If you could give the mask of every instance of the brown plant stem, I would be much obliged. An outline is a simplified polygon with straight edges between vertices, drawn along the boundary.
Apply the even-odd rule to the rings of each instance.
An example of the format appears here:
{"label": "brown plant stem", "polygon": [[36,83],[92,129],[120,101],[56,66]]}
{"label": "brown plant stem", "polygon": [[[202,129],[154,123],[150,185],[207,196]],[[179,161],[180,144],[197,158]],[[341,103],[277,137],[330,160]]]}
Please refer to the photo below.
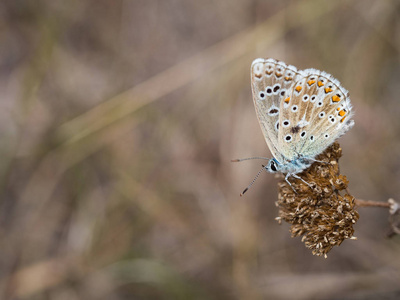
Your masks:
{"label": "brown plant stem", "polygon": [[355,202],[356,206],[361,207],[376,207],[391,208],[390,203],[386,202],[372,201],[369,200],[355,199]]}

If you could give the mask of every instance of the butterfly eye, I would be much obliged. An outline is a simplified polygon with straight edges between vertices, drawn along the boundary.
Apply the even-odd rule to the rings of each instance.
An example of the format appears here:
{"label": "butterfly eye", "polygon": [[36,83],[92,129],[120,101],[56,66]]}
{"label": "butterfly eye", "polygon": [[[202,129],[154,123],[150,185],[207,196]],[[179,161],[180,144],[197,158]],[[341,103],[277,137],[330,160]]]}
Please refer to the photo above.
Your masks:
{"label": "butterfly eye", "polygon": [[310,136],[310,141],[314,141],[314,136],[312,136],[314,135]]}
{"label": "butterfly eye", "polygon": [[272,94],[272,90],[271,87],[268,87],[266,90],[267,95],[271,95]]}
{"label": "butterfly eye", "polygon": [[271,159],[270,168],[273,172],[277,172],[277,169],[274,161],[272,160]]}
{"label": "butterfly eye", "polygon": [[278,132],[279,128],[279,120],[278,120],[275,125],[275,128]]}
{"label": "butterfly eye", "polygon": [[304,138],[306,134],[306,131],[302,131],[304,132],[301,132],[300,136],[302,137],[300,138]]}
{"label": "butterfly eye", "polygon": [[321,112],[319,115],[319,118],[323,118],[325,116],[325,112]]}
{"label": "butterfly eye", "polygon": [[319,103],[318,101],[317,107],[321,107],[323,104],[324,103],[320,101]]}
{"label": "butterfly eye", "polygon": [[335,123],[336,120],[334,116],[333,115],[329,115],[329,119],[331,123]]}
{"label": "butterfly eye", "polygon": [[304,95],[302,100],[305,102],[307,102],[309,98],[309,96],[308,95]]}
{"label": "butterfly eye", "polygon": [[298,110],[298,106],[297,105],[293,105],[291,109],[292,112],[296,112]]}
{"label": "butterfly eye", "polygon": [[265,98],[265,93],[264,92],[261,92],[260,91],[259,96],[263,101]]}
{"label": "butterfly eye", "polygon": [[288,120],[284,120],[282,123],[283,127],[285,127],[285,128],[289,126],[290,125],[290,121]]}
{"label": "butterfly eye", "polygon": [[329,138],[329,134],[325,134],[324,136],[325,138]]}
{"label": "butterfly eye", "polygon": [[310,101],[313,102],[315,102],[316,98],[315,94],[314,96],[312,96]]}
{"label": "butterfly eye", "polygon": [[285,94],[285,90],[282,90],[280,94],[282,96],[286,95]]}

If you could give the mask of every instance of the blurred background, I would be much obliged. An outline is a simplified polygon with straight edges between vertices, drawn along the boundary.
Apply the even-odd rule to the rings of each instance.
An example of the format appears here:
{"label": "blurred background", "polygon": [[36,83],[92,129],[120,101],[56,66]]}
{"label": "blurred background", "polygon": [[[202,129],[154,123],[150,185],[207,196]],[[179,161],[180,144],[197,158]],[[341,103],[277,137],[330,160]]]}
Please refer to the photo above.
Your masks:
{"label": "blurred background", "polygon": [[261,167],[259,160],[232,164],[231,158],[270,155],[258,124],[252,102],[250,84],[250,63],[257,57],[273,57],[303,69],[313,67],[331,73],[349,90],[355,111],[355,127],[339,140],[343,150],[340,169],[348,178],[351,193],[359,199],[382,201],[398,197],[400,190],[400,105],[397,90],[400,86],[400,2],[396,0],[300,1],[222,0],[217,1],[157,0],[100,0],[70,1],[48,0],[37,1],[3,0],[0,4],[0,183],[0,299],[378,299],[400,299],[400,237],[384,239],[388,228],[388,210],[381,208],[359,208],[360,218],[354,229],[358,241],[348,240],[330,252],[327,259],[313,256],[298,238],[290,238],[289,225],[276,223],[277,178],[264,173],[243,198],[238,196]]}

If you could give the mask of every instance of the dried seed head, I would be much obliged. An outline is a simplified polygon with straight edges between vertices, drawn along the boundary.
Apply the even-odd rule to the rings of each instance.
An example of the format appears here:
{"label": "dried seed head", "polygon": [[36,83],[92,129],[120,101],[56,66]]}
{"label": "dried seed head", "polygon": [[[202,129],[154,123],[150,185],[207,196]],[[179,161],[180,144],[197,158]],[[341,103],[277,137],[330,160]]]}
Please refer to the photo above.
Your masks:
{"label": "dried seed head", "polygon": [[[352,238],[354,231],[353,226],[359,218],[359,214],[355,209],[355,198],[347,193],[347,189],[348,181],[345,175],[340,175],[338,161],[342,154],[342,151],[338,143],[334,143],[315,159],[324,162],[316,162],[309,168],[298,175],[310,184],[311,188],[301,180],[290,177],[289,180],[296,192],[288,184],[282,175],[282,180],[278,183],[279,187],[279,194],[277,204],[279,208],[279,220],[283,220],[291,224],[290,230],[292,237],[299,236],[303,236],[302,240],[307,248],[311,249],[313,254],[320,256],[325,255],[336,245],[340,245],[344,239],[348,239]],[[342,190],[345,195],[340,195]]]}

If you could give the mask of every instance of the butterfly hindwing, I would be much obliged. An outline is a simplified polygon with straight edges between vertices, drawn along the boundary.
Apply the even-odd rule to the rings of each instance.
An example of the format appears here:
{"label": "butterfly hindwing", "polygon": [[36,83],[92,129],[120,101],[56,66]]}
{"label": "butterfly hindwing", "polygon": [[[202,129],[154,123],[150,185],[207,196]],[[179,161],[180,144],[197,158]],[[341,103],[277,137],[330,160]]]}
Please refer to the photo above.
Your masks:
{"label": "butterfly hindwing", "polygon": [[341,87],[340,83],[330,75],[324,72],[313,69],[308,69],[303,71],[299,71],[296,81],[289,92],[289,99],[281,102],[280,109],[281,112],[279,121],[281,126],[278,135],[278,145],[280,152],[289,162],[301,156],[311,159],[322,152],[339,137],[347,131],[355,123],[351,120],[352,112],[347,90]]}
{"label": "butterfly hindwing", "polygon": [[313,158],[322,152],[338,138],[348,131],[354,124],[354,120],[351,120],[353,113],[348,92],[341,86],[339,82],[330,75],[324,72],[320,72],[317,84],[319,91],[318,96],[314,103],[315,110],[310,118],[310,130],[308,138],[305,138],[303,143],[298,143],[297,152],[300,152],[305,157]]}

